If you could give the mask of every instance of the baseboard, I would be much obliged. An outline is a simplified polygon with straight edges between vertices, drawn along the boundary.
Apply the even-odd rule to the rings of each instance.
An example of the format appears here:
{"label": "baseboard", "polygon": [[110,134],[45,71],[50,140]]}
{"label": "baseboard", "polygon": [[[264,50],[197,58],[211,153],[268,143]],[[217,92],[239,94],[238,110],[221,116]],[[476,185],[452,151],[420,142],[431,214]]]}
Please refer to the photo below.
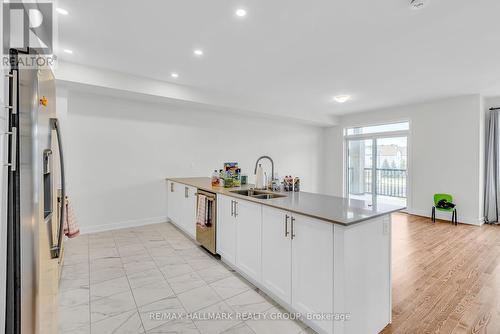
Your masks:
{"label": "baseboard", "polygon": [[106,231],[120,229],[124,228],[135,227],[152,224],[168,222],[168,218],[165,216],[155,217],[126,221],[107,224],[92,226],[84,227],[80,227],[80,234],[86,234]]}
{"label": "baseboard", "polygon": [[[469,217],[462,217],[460,216],[460,212],[458,212],[458,222],[461,223],[471,225],[480,226],[484,224],[484,219],[473,218]],[[431,208],[428,209],[430,210],[421,210],[409,208],[407,210],[409,214],[421,216],[430,218],[431,216]],[[451,221],[451,213],[444,213],[437,211],[436,212],[436,219],[448,221],[452,222]]]}

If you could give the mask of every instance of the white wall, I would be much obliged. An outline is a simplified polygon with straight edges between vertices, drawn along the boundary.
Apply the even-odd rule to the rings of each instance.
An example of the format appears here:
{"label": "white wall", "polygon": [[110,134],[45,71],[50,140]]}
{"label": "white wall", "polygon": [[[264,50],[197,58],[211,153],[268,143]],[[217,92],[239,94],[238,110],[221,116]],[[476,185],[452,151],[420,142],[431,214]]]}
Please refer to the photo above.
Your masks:
{"label": "white wall", "polygon": [[[409,196],[408,207],[410,213],[429,216],[433,194],[443,192],[452,193],[458,206],[459,221],[478,225],[483,218],[484,152],[484,112],[479,95],[470,95],[418,104],[347,115],[340,118],[340,125],[324,129],[325,145],[324,152],[325,156],[331,155],[325,163],[325,172],[334,176],[326,177],[323,192],[338,195],[343,195],[343,145],[342,128],[347,127],[409,120],[411,125],[409,145]],[[450,219],[447,215],[438,217]]]}
{"label": "white wall", "polygon": [[[220,169],[225,161],[237,161],[252,181],[255,161],[261,155],[269,155],[273,158],[279,175],[292,174],[302,177],[303,190],[315,192],[319,190],[319,181],[322,140],[322,128],[287,122],[214,111],[177,104],[152,104],[119,98],[71,91],[68,96],[68,113],[62,120],[65,156],[67,166],[68,194],[72,197],[82,232],[87,232],[140,224],[166,221],[166,177],[210,176],[214,169]],[[58,97],[58,104],[64,104],[65,97]]]}

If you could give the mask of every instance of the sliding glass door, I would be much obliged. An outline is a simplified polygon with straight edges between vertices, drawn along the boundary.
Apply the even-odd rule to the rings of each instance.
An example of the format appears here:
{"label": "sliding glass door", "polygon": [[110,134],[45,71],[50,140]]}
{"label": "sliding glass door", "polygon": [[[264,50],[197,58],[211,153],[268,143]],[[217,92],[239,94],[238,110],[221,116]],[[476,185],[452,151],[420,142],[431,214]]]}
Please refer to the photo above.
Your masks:
{"label": "sliding glass door", "polygon": [[376,191],[375,191],[377,203],[382,203],[402,205],[406,206],[407,200],[407,137],[390,137],[388,138],[379,138],[375,139],[376,145],[376,155],[377,167],[375,171],[376,175],[375,177]]}
{"label": "sliding glass door", "polygon": [[[364,200],[374,205],[378,203],[403,205],[407,206],[407,184],[408,174],[407,170],[408,156],[408,137],[406,129],[393,131],[380,131],[380,133],[369,133],[368,129],[376,127],[364,127],[366,128],[353,128],[345,130],[346,146],[346,189],[346,193],[349,198]],[[380,125],[376,128],[384,129],[384,125]],[[394,125],[386,125],[391,129]]]}
{"label": "sliding glass door", "polygon": [[366,200],[372,202],[373,188],[372,178],[373,162],[373,139],[354,139],[352,140],[348,140],[348,168],[347,172],[348,178],[348,194],[350,198]]}

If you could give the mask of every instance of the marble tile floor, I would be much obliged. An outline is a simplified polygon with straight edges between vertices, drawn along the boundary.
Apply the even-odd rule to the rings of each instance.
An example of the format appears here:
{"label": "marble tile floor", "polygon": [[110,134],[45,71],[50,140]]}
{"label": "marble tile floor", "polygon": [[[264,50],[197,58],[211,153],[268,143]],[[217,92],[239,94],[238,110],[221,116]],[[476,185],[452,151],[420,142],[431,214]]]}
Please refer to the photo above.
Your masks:
{"label": "marble tile floor", "polygon": [[314,332],[302,323],[294,320],[245,319],[240,316],[246,313],[275,315],[286,312],[268,297],[232,270],[203,250],[170,223],[163,223],[79,236],[66,242],[64,264],[60,283],[59,306],[59,332],[63,334],[192,333],[260,334],[271,333],[301,334]]}

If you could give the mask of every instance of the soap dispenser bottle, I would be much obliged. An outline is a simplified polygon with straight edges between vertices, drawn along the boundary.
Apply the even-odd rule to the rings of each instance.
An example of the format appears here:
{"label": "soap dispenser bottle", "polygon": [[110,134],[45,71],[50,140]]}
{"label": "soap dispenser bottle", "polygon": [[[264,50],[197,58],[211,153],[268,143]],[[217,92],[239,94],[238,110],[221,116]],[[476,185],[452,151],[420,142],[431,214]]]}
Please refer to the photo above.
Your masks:
{"label": "soap dispenser bottle", "polygon": [[259,164],[257,169],[256,176],[256,185],[255,185],[257,189],[262,189],[264,186],[264,180],[263,169],[261,165],[262,164]]}

